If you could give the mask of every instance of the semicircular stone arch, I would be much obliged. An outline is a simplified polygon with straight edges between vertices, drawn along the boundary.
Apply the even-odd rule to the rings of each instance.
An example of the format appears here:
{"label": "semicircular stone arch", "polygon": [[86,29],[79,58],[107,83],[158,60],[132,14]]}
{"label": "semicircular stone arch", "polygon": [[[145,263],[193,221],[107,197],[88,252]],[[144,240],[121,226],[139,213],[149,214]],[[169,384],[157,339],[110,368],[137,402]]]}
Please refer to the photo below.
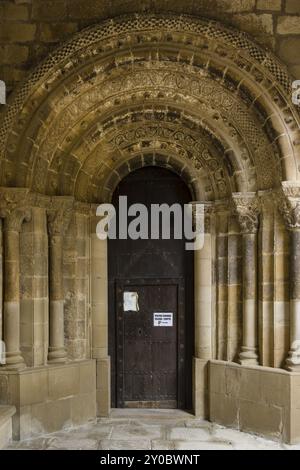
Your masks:
{"label": "semicircular stone arch", "polygon": [[[121,149],[108,143],[105,136],[109,123],[117,128],[124,122],[124,114],[132,109],[137,113],[146,107],[154,113],[166,110],[170,116],[174,108],[178,116],[177,131],[187,135],[186,129],[192,125],[209,132],[219,143],[219,155],[215,163],[223,172],[231,191],[257,191],[279,186],[281,180],[297,180],[299,176],[299,117],[291,102],[291,83],[285,70],[274,57],[249,40],[245,34],[227,29],[217,23],[197,18],[171,15],[142,15],[118,18],[89,28],[52,54],[32,75],[12,99],[2,122],[0,138],[1,185],[26,187],[39,192],[54,195],[64,178],[62,172],[70,179],[72,188],[65,191],[80,199],[95,201],[99,197],[75,192],[80,185],[76,178],[86,181],[86,187],[100,172],[113,147],[119,154]],[[205,199],[219,199],[227,195],[212,189]],[[203,133],[193,130],[197,146],[203,145]],[[151,147],[151,132],[148,125],[149,141]],[[47,186],[41,182],[50,179]],[[211,178],[209,165],[206,170]]]}

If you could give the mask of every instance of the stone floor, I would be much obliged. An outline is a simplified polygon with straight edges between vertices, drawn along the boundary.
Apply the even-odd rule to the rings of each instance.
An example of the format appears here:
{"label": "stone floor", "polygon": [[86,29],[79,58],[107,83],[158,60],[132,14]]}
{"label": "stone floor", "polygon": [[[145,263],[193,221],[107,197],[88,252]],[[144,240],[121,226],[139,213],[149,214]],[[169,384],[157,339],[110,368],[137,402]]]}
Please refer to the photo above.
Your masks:
{"label": "stone floor", "polygon": [[200,420],[185,412],[178,410],[130,410],[113,410],[110,418],[100,419],[96,423],[70,430],[63,431],[20,442],[13,442],[8,449],[64,449],[72,450],[76,449],[83,450],[126,450],[135,449],[148,450],[236,450],[277,450],[300,449],[300,446],[290,446],[261,438],[253,435],[232,430],[206,421]]}

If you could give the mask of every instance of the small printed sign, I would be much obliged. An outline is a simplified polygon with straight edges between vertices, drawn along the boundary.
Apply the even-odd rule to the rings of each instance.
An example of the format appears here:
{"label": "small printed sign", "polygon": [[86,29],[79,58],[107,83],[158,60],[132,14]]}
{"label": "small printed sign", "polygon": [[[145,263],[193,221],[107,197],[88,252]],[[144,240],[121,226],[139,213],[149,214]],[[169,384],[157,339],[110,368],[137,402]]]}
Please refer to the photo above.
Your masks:
{"label": "small printed sign", "polygon": [[167,312],[158,312],[160,313],[155,313],[153,314],[154,324],[155,328],[156,326],[163,327],[172,327],[173,325],[173,313]]}
{"label": "small printed sign", "polygon": [[124,312],[131,311],[137,312],[139,311],[138,298],[138,293],[136,292],[124,292],[123,295],[123,306]]}

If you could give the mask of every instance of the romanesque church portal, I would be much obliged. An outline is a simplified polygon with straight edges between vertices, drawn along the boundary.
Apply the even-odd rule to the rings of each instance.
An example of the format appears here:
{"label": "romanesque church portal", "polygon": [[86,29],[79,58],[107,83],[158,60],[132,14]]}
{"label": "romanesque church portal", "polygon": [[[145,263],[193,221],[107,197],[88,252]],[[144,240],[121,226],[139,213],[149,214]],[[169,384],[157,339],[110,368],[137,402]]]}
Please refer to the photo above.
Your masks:
{"label": "romanesque church portal", "polygon": [[[28,60],[24,77],[8,80],[8,102],[1,107],[0,138],[0,301],[1,339],[6,345],[6,363],[0,366],[0,404],[16,408],[12,417],[13,439],[21,439],[89,422],[97,416],[108,416],[112,407],[137,406],[188,409],[197,416],[238,429],[275,437],[287,442],[300,442],[300,146],[299,107],[293,103],[292,81],[297,78],[273,47],[243,25],[231,27],[227,16],[214,18],[213,7],[196,8],[195,2],[124,2],[102,11],[106,2],[75,1],[81,19],[92,2],[96,13],[72,31],[70,19],[64,27],[70,34],[42,53],[43,58]],[[112,202],[117,194],[127,194],[132,201],[191,202],[194,210],[205,205],[204,248],[187,255],[180,243],[133,245],[102,240],[96,237],[97,205]],[[30,29],[48,13],[36,1],[21,7],[6,1],[23,15],[28,38],[15,40],[28,46]],[[152,328],[150,317],[155,312],[173,312],[175,322],[166,334]],[[54,14],[41,34],[59,34],[59,28],[69,2],[61,0]],[[140,310],[136,315],[123,313],[122,295],[125,290],[139,292]],[[281,33],[287,2],[279,2],[274,14]],[[222,2],[235,14],[234,5],[268,3],[231,1]],[[258,4],[247,15],[270,17],[267,6],[260,15]],[[11,26],[18,35],[17,26],[5,22],[3,38]],[[24,8],[34,20],[27,22]]]}

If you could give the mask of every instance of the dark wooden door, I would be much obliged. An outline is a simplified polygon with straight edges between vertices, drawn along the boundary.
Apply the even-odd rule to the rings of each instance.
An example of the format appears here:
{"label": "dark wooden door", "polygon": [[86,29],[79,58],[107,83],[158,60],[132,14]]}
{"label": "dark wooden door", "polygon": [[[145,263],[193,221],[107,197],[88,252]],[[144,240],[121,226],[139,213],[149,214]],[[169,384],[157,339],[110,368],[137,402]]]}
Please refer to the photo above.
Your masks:
{"label": "dark wooden door", "polygon": [[[184,319],[183,312],[182,281],[174,279],[158,279],[151,282],[142,281],[138,282],[130,281],[121,281],[117,283],[117,341],[118,345],[117,364],[118,407],[136,407],[175,408],[184,406],[182,387],[178,386],[178,379],[184,359],[184,337],[183,333]],[[137,294],[138,302],[138,311],[124,311],[124,296],[127,292]]]}
{"label": "dark wooden door", "polygon": [[[125,239],[108,240],[109,312],[109,353],[111,357],[111,374],[112,406],[177,407],[187,409],[192,409],[192,359],[194,350],[193,307],[193,253],[185,250],[185,240],[159,238],[155,240],[135,240]],[[186,204],[192,200],[189,190],[180,178],[170,171],[155,167],[148,167],[135,171],[121,181],[114,194],[113,201],[118,213],[118,197],[126,195],[128,199],[128,206],[135,203],[142,203],[150,209],[151,204],[175,203]],[[124,311],[123,297],[124,291],[137,292],[139,301],[139,312]],[[173,313],[173,326],[154,326],[154,313]]]}

